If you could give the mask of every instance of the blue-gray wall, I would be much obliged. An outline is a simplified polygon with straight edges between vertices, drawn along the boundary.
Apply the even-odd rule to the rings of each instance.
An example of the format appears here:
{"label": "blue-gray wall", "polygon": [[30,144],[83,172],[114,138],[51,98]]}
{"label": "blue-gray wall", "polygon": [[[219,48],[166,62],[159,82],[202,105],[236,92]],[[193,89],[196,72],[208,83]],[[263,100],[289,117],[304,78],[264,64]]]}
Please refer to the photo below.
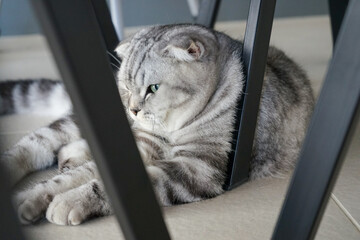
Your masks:
{"label": "blue-gray wall", "polygon": [[[123,8],[124,22],[125,26],[132,26],[170,23],[189,22],[192,18],[186,0],[122,0],[123,4]],[[0,10],[0,23],[1,35],[13,35],[37,33],[41,31],[38,26],[28,0],[2,0],[2,6]],[[327,0],[278,0],[275,14],[278,17],[301,16],[328,14]],[[221,21],[244,19],[246,18],[249,4],[249,0],[223,0],[221,4],[218,20]]]}

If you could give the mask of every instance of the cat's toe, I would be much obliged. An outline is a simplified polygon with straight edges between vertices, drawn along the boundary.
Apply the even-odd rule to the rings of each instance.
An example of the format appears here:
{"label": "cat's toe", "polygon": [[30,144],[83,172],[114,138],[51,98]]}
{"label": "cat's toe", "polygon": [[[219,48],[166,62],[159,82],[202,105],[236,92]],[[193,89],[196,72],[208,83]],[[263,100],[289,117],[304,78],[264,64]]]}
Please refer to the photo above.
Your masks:
{"label": "cat's toe", "polygon": [[60,195],[55,197],[53,201],[50,205],[46,213],[46,218],[51,222],[55,224],[62,225],[77,225],[81,223],[85,220],[86,216],[84,216],[83,212],[79,206],[77,206],[75,202],[70,200],[71,201],[69,201],[63,197],[65,196]]}
{"label": "cat's toe", "polygon": [[28,192],[24,191],[19,192],[15,193],[12,200],[13,200],[13,204],[17,207],[18,207],[25,202],[28,198]]}
{"label": "cat's toe", "polygon": [[27,199],[20,204],[18,206],[18,216],[21,223],[26,225],[29,224],[33,223],[37,221],[43,217],[48,205],[52,198],[52,196],[48,195],[43,195],[45,196],[40,196],[36,198],[31,198]]}
{"label": "cat's toe", "polygon": [[41,216],[41,211],[39,211],[33,203],[29,201],[25,201],[24,203],[19,206],[18,211],[18,216],[21,224],[27,225],[37,221]]}
{"label": "cat's toe", "polygon": [[68,217],[68,221],[70,225],[78,225],[84,221],[84,215],[80,208],[75,208],[71,210]]}

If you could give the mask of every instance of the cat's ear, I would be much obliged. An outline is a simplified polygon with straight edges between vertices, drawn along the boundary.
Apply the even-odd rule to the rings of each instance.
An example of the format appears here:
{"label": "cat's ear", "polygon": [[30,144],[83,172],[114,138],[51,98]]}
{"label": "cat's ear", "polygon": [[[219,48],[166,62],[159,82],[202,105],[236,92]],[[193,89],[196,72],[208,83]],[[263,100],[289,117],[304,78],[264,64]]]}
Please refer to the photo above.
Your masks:
{"label": "cat's ear", "polygon": [[120,58],[123,59],[127,54],[128,56],[130,42],[126,41],[128,42],[121,42],[115,49],[115,51]]}
{"label": "cat's ear", "polygon": [[200,41],[196,41],[190,40],[190,41],[187,45],[183,46],[168,45],[163,51],[163,55],[170,57],[173,57],[181,61],[185,61],[189,62],[194,61],[200,59],[203,55],[205,50],[204,46]]}

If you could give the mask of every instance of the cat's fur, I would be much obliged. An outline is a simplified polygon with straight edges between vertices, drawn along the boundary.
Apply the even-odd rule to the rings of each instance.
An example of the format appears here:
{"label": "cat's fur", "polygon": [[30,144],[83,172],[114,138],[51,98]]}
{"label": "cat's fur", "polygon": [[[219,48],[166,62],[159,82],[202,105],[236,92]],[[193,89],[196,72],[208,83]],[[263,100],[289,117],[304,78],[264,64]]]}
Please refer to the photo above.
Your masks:
{"label": "cat's fur", "polygon": [[[165,206],[196,201],[213,197],[222,194],[228,155],[231,150],[231,145],[237,101],[243,93],[244,76],[241,56],[243,44],[223,34],[197,25],[167,25],[147,28],[121,43],[116,50],[122,61],[118,76],[118,88],[141,154],[161,205]],[[96,168],[86,143],[81,137],[71,111],[71,106],[67,106],[69,113],[48,126],[37,130],[24,137],[3,155],[2,162],[11,173],[16,182],[30,172],[43,169],[56,163],[56,155],[60,172],[57,176],[16,194],[15,199],[20,219],[24,223],[33,223],[46,213],[46,218],[51,222],[64,225],[75,225],[94,215],[108,215],[111,210]],[[298,155],[308,121],[313,108],[313,95],[308,79],[302,70],[279,50],[270,47],[269,51],[251,165],[250,178],[255,178],[279,174],[291,169]],[[32,99],[40,98],[50,106],[56,105],[55,96],[68,103],[69,99],[60,83],[43,80],[41,82],[9,84],[6,92],[3,83],[0,92],[2,113],[17,113],[33,109]],[[154,93],[148,89],[151,84],[159,84],[159,89]]]}

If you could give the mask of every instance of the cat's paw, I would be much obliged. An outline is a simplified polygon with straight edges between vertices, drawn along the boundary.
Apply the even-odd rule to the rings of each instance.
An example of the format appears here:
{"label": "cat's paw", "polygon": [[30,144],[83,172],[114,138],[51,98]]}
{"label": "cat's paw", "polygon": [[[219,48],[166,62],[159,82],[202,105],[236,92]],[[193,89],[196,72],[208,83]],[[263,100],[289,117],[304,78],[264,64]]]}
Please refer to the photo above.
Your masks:
{"label": "cat's paw", "polygon": [[91,160],[91,156],[88,145],[87,144],[85,140],[81,140],[74,142],[67,145],[61,148],[58,154],[58,167],[61,172],[64,172],[82,165],[86,162],[87,162]]}
{"label": "cat's paw", "polygon": [[88,216],[86,207],[84,203],[85,200],[83,195],[79,194],[76,188],[69,191],[55,196],[53,200],[50,204],[46,212],[46,218],[51,222],[55,224],[62,225],[78,225],[88,218]]}
{"label": "cat's paw", "polygon": [[15,203],[17,207],[18,218],[22,224],[30,224],[35,222],[39,220],[44,216],[45,212],[53,198],[54,197],[50,194],[41,194],[31,193],[31,191],[25,191],[19,193],[15,195]]}
{"label": "cat's paw", "polygon": [[55,196],[53,200],[50,204],[46,212],[46,218],[51,222],[55,224],[62,225],[77,225],[83,222],[89,218],[95,216],[100,216],[109,215],[111,211],[110,205],[106,199],[102,184],[97,180],[93,180],[89,182],[78,187],[63,193]]}

